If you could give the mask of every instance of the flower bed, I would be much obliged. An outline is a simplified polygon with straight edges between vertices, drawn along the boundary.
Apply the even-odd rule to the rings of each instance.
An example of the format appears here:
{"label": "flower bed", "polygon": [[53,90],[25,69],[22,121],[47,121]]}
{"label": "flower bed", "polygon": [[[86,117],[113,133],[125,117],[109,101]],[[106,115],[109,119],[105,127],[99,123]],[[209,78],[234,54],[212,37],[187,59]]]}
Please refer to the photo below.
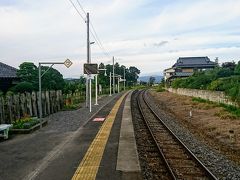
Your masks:
{"label": "flower bed", "polygon": [[16,120],[13,124],[13,129],[28,129],[35,125],[39,123],[39,119],[36,117],[24,117],[26,118],[22,118],[18,120]]}
{"label": "flower bed", "polygon": [[[18,134],[24,134],[29,133],[39,128],[40,126],[40,120],[36,117],[25,117],[23,118],[22,118],[18,120],[17,120],[13,123],[13,127],[10,131],[13,133]],[[42,125],[46,125],[47,121],[43,121],[42,124]]]}

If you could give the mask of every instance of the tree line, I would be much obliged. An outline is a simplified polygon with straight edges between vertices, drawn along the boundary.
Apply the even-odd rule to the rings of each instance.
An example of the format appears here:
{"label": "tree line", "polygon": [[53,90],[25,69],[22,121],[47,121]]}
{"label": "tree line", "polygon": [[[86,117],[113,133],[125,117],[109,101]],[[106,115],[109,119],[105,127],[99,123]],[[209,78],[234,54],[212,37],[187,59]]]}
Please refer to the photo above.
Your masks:
{"label": "tree line", "polygon": [[[65,93],[71,93],[85,91],[85,80],[84,76],[80,76],[79,79],[69,79],[71,80],[64,79],[62,74],[57,70],[52,67],[50,68],[47,66],[41,66],[42,73],[48,70],[42,78],[42,90],[61,90]],[[39,84],[38,81],[38,67],[34,63],[30,62],[23,62],[19,67],[17,72],[17,76],[21,79],[19,83],[10,89],[10,91],[17,93],[30,92],[34,91],[38,91]],[[115,73],[121,76],[122,80],[124,75],[125,70],[126,84],[128,87],[136,84],[139,77],[140,71],[137,67],[131,66],[128,68],[125,66],[115,62]],[[99,71],[98,81],[104,89],[109,87],[109,75],[113,68],[113,65],[109,64],[99,63],[99,69],[106,69],[107,77],[104,71]]]}

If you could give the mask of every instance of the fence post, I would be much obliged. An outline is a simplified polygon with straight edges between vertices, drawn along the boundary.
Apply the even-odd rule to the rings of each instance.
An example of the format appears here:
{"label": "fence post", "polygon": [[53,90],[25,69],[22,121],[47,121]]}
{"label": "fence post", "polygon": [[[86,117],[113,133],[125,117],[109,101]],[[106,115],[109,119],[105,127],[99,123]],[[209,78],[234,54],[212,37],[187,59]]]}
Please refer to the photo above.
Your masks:
{"label": "fence post", "polygon": [[27,113],[32,117],[33,116],[32,107],[32,103],[31,94],[30,93],[26,93],[26,97],[27,107]]}
{"label": "fence post", "polygon": [[26,114],[26,101],[25,94],[22,93],[20,96],[20,103],[22,115],[23,116],[27,115]]}
{"label": "fence post", "polygon": [[7,104],[9,116],[8,118],[9,118],[7,121],[7,123],[12,123],[13,119],[12,105],[13,104],[12,101],[12,96],[7,96]]}
{"label": "fence post", "polygon": [[38,116],[37,103],[36,92],[32,92],[32,103],[33,111],[33,115],[37,117]]}
{"label": "fence post", "polygon": [[51,113],[50,108],[50,104],[49,91],[44,92],[46,93],[45,97],[46,95],[46,104],[47,114],[49,115]]}
{"label": "fence post", "polygon": [[14,104],[14,110],[15,116],[15,120],[18,119],[20,119],[21,115],[20,114],[20,108],[19,97],[20,99],[19,94],[17,94],[13,96]]}

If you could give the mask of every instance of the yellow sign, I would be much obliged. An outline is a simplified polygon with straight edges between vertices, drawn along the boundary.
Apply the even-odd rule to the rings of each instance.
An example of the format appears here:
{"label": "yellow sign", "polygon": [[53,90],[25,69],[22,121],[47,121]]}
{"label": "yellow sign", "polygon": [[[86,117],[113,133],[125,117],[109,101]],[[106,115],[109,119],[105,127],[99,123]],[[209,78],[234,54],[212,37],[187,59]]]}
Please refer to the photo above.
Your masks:
{"label": "yellow sign", "polygon": [[66,59],[65,63],[64,61],[64,65],[68,68],[73,64],[69,59]]}

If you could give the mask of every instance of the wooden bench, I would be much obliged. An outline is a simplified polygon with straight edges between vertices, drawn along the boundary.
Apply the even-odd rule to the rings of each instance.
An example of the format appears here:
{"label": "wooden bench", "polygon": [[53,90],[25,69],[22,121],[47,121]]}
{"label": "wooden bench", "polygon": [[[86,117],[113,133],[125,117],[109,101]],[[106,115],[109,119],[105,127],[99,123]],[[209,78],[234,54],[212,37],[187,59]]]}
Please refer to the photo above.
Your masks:
{"label": "wooden bench", "polygon": [[4,139],[8,139],[8,135],[9,129],[14,125],[10,124],[0,124],[0,137],[3,137]]}

